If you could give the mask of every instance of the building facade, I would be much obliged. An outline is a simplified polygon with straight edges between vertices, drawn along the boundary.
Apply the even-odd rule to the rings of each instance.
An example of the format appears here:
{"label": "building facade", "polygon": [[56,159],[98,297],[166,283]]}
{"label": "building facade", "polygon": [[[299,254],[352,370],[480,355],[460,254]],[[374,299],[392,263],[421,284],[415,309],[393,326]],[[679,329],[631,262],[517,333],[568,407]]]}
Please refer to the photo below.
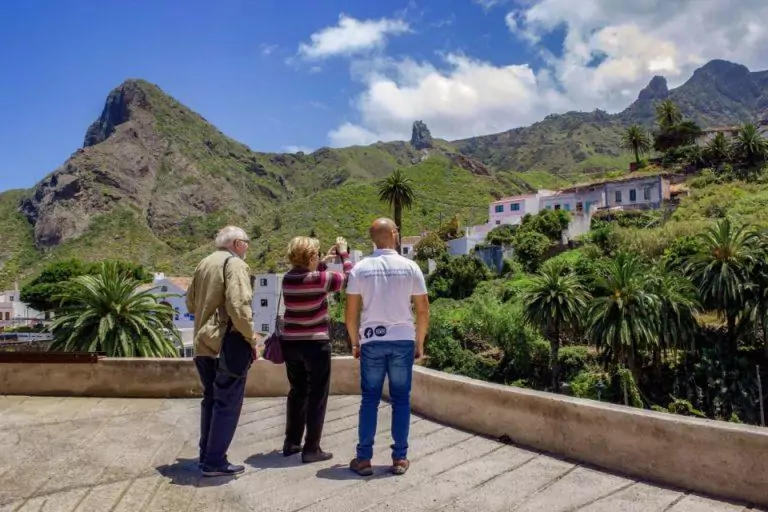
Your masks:
{"label": "building facade", "polygon": [[186,294],[191,281],[191,277],[167,276],[163,273],[154,273],[152,284],[143,285],[138,289],[143,290],[150,290],[156,294],[169,294],[169,296],[160,299],[159,302],[164,303],[171,307],[174,311],[174,324],[178,329],[186,328],[190,328],[194,326],[194,315],[187,310],[186,303]]}
{"label": "building facade", "polygon": [[540,209],[540,203],[542,199],[555,193],[547,190],[540,190],[537,194],[532,194],[508,197],[492,202],[489,206],[489,225],[493,227],[505,224],[515,225],[520,223],[526,214],[530,214],[535,215]]}
{"label": "building facade", "polygon": [[45,319],[45,314],[34,310],[25,303],[20,301],[20,292],[17,286],[15,289],[4,291],[0,293],[0,328],[26,326],[32,326],[39,323]]}

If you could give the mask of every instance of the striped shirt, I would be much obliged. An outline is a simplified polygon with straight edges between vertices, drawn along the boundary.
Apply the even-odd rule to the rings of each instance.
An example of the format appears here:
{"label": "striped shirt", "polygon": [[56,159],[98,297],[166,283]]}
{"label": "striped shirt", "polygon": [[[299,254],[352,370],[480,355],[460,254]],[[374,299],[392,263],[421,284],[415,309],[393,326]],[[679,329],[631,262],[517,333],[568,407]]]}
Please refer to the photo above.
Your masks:
{"label": "striped shirt", "polygon": [[343,264],[343,273],[326,270],[326,265],[322,262],[316,271],[311,271],[301,268],[293,268],[284,275],[282,287],[285,309],[282,336],[284,341],[299,340],[311,340],[324,341],[329,340],[328,294],[340,291],[352,267],[347,253],[343,253],[341,257]]}

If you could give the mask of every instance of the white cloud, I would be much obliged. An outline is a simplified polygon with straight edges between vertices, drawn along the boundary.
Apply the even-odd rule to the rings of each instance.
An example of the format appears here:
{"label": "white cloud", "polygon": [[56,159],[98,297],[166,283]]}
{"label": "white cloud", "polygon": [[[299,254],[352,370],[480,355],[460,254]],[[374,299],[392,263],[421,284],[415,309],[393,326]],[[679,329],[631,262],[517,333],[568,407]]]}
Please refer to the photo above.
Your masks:
{"label": "white cloud", "polygon": [[[712,59],[720,58],[744,64],[754,70],[768,68],[768,3],[764,0],[743,0],[735,4],[717,0],[681,0],[662,2],[654,0],[518,0],[516,8],[506,14],[505,20],[511,32],[540,55],[546,65],[537,69],[527,64],[497,65],[457,53],[445,55],[440,65],[406,59],[396,60],[381,57],[353,61],[351,75],[365,87],[354,103],[359,119],[357,123],[346,123],[328,134],[333,145],[359,144],[377,140],[408,139],[413,120],[424,119],[434,136],[452,139],[497,132],[538,121],[548,114],[572,109],[590,111],[599,108],[614,112],[627,107],[655,74],[665,75],[673,88],[688,79],[696,68]],[[562,47],[550,52],[538,43],[546,36],[563,29],[566,35]],[[481,5],[494,6],[495,0],[474,0]]]}
{"label": "white cloud", "polygon": [[288,153],[295,153],[302,152],[306,154],[311,154],[314,150],[310,147],[298,145],[288,145],[283,147],[283,150]]}
{"label": "white cloud", "polygon": [[409,31],[409,25],[401,19],[360,20],[341,14],[337,25],[325,28],[311,35],[309,44],[303,43],[299,45],[299,54],[308,59],[321,59],[339,55],[349,55],[384,46],[388,36],[402,34]]}
{"label": "white cloud", "polygon": [[471,0],[476,4],[480,5],[483,9],[488,10],[501,5],[507,2],[509,0]]}

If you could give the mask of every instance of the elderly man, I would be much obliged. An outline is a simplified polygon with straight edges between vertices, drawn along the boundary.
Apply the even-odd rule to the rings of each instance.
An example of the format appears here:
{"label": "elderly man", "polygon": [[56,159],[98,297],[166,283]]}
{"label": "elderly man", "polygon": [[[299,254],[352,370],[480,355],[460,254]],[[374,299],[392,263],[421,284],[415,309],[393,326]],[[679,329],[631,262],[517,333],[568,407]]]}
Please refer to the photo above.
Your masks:
{"label": "elderly man", "polygon": [[[429,322],[429,306],[424,276],[418,265],[397,253],[399,235],[396,225],[390,218],[376,219],[370,229],[370,236],[376,247],[373,255],[363,260],[354,267],[349,275],[346,298],[346,324],[353,348],[353,355],[360,360],[362,398],[359,417],[359,440],[356,457],[350,464],[350,470],[367,477],[373,473],[371,462],[374,440],[377,428],[377,414],[385,377],[388,377],[392,412],[392,473],[402,475],[410,468],[407,455],[410,418],[410,395],[414,360],[422,356]],[[415,326],[411,306],[412,302],[416,313]]]}
{"label": "elderly man", "polygon": [[224,476],[240,474],[244,471],[244,466],[231,464],[226,456],[238,423],[243,401],[247,373],[257,353],[253,325],[252,299],[253,295],[249,268],[244,260],[250,240],[242,228],[227,225],[215,237],[217,251],[202,260],[198,265],[188,289],[186,300],[188,311],[193,312],[195,320],[194,326],[195,362],[203,387],[203,398],[201,406],[201,430],[199,446],[199,466],[204,476]]}

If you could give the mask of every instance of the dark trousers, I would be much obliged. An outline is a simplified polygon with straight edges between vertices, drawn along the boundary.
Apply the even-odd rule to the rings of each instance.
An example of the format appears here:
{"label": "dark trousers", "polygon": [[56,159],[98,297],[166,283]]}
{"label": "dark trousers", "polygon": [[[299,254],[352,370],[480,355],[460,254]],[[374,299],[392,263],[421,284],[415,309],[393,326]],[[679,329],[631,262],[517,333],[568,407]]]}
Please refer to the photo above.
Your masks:
{"label": "dark trousers", "polygon": [[[194,359],[203,387],[203,397],[201,405],[201,422],[199,448],[199,463],[212,469],[228,464],[227,452],[235,433],[242,408],[247,374],[250,363],[248,359],[244,369],[239,367],[237,375],[228,369],[218,358],[199,356]],[[238,353],[238,357],[247,357],[243,350],[229,352]],[[237,342],[246,343],[241,337]],[[226,343],[222,351],[226,350]]]}
{"label": "dark trousers", "polygon": [[287,402],[286,444],[300,445],[306,428],[306,436],[303,452],[308,453],[319,451],[326,411],[330,385],[331,361],[331,347],[328,341],[283,341],[282,346],[290,389]]}

